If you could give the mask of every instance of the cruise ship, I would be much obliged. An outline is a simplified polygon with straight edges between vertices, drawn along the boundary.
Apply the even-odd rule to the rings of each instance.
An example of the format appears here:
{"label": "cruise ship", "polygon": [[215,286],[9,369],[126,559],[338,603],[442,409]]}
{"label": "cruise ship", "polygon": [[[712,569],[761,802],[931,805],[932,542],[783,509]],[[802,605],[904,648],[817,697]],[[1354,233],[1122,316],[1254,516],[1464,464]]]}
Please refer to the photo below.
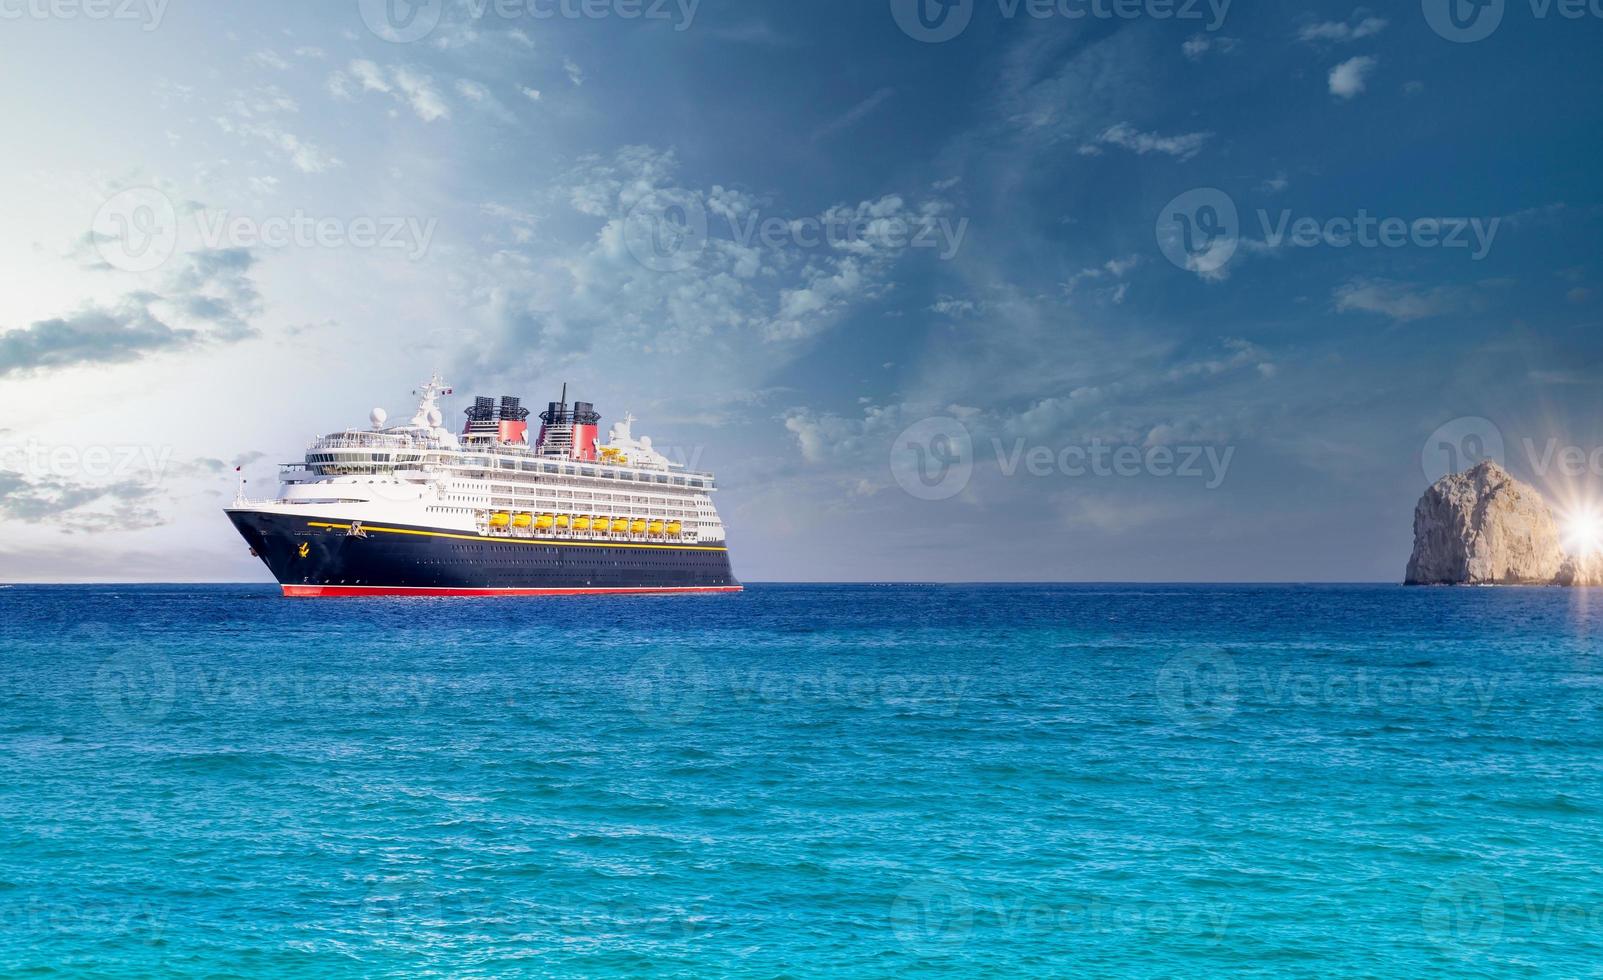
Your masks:
{"label": "cruise ship", "polygon": [[241,492],[226,512],[254,555],[261,559],[289,597],[544,595],[737,592],[742,590],[731,569],[725,529],[711,500],[716,487],[712,473],[689,471],[654,449],[650,437],[634,435],[632,415],[612,425],[605,443],[600,440],[600,416],[589,402],[567,402],[567,389],[539,415],[539,433],[530,439],[530,413],[517,397],[476,397],[459,434],[445,428],[440,400],[454,392],[437,375],[419,389],[417,413],[405,424],[389,424],[384,409],[373,410],[370,427],[329,434],[313,442],[301,462],[282,465],[277,498],[252,501]]}

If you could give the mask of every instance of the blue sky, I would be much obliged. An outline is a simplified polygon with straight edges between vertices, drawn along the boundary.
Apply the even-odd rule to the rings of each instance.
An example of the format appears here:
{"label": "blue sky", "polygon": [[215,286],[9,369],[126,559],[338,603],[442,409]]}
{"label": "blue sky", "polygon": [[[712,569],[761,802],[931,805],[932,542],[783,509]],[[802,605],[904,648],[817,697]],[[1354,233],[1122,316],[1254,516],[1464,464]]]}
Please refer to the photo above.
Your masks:
{"label": "blue sky", "polygon": [[561,383],[720,476],[739,574],[749,580],[1398,580],[1407,557],[1413,503],[1452,445],[1489,451],[1572,507],[1603,477],[1599,266],[1603,16],[1584,8],[1509,0],[1486,37],[1457,37],[1438,0],[1378,6],[970,1],[918,11],[909,0],[797,4],[557,2],[78,3],[20,0],[0,6],[8,148],[0,163],[9,233],[0,245],[0,578],[258,580],[262,575],[220,515],[240,463],[260,493],[315,434],[363,423],[374,404],[402,413],[416,384],[438,369],[462,392],[552,398]]}

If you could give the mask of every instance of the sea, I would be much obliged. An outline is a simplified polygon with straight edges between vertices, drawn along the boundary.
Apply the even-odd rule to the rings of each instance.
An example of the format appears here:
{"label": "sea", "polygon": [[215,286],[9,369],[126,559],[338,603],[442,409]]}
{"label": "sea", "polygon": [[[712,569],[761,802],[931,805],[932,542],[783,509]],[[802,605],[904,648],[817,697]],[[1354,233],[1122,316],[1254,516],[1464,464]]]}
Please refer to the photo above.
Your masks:
{"label": "sea", "polygon": [[753,585],[741,595],[468,600],[287,600],[267,586],[16,586],[0,589],[0,968],[5,977],[797,977],[1600,976],[1603,965],[1603,591],[1369,586]]}

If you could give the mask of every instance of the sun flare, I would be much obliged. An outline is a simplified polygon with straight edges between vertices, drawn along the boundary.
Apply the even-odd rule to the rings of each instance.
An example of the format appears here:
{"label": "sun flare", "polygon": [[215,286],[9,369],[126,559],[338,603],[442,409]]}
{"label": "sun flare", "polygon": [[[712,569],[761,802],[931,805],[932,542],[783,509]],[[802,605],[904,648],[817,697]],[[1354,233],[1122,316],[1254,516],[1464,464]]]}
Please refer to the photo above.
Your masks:
{"label": "sun flare", "polygon": [[1595,510],[1587,509],[1571,515],[1566,522],[1564,533],[1564,545],[1567,552],[1572,555],[1581,556],[1595,554],[1603,550],[1603,519]]}

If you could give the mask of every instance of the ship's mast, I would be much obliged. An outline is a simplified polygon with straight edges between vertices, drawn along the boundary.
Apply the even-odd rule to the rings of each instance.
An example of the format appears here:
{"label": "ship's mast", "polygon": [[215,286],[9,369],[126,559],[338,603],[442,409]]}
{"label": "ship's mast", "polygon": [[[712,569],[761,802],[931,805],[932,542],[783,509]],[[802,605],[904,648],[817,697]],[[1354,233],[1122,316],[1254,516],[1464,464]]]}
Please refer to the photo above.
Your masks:
{"label": "ship's mast", "polygon": [[434,420],[440,417],[438,403],[440,397],[454,394],[453,389],[445,384],[437,372],[428,381],[412,393],[420,398],[418,411],[411,421],[411,425],[426,428],[433,428],[439,423]]}

